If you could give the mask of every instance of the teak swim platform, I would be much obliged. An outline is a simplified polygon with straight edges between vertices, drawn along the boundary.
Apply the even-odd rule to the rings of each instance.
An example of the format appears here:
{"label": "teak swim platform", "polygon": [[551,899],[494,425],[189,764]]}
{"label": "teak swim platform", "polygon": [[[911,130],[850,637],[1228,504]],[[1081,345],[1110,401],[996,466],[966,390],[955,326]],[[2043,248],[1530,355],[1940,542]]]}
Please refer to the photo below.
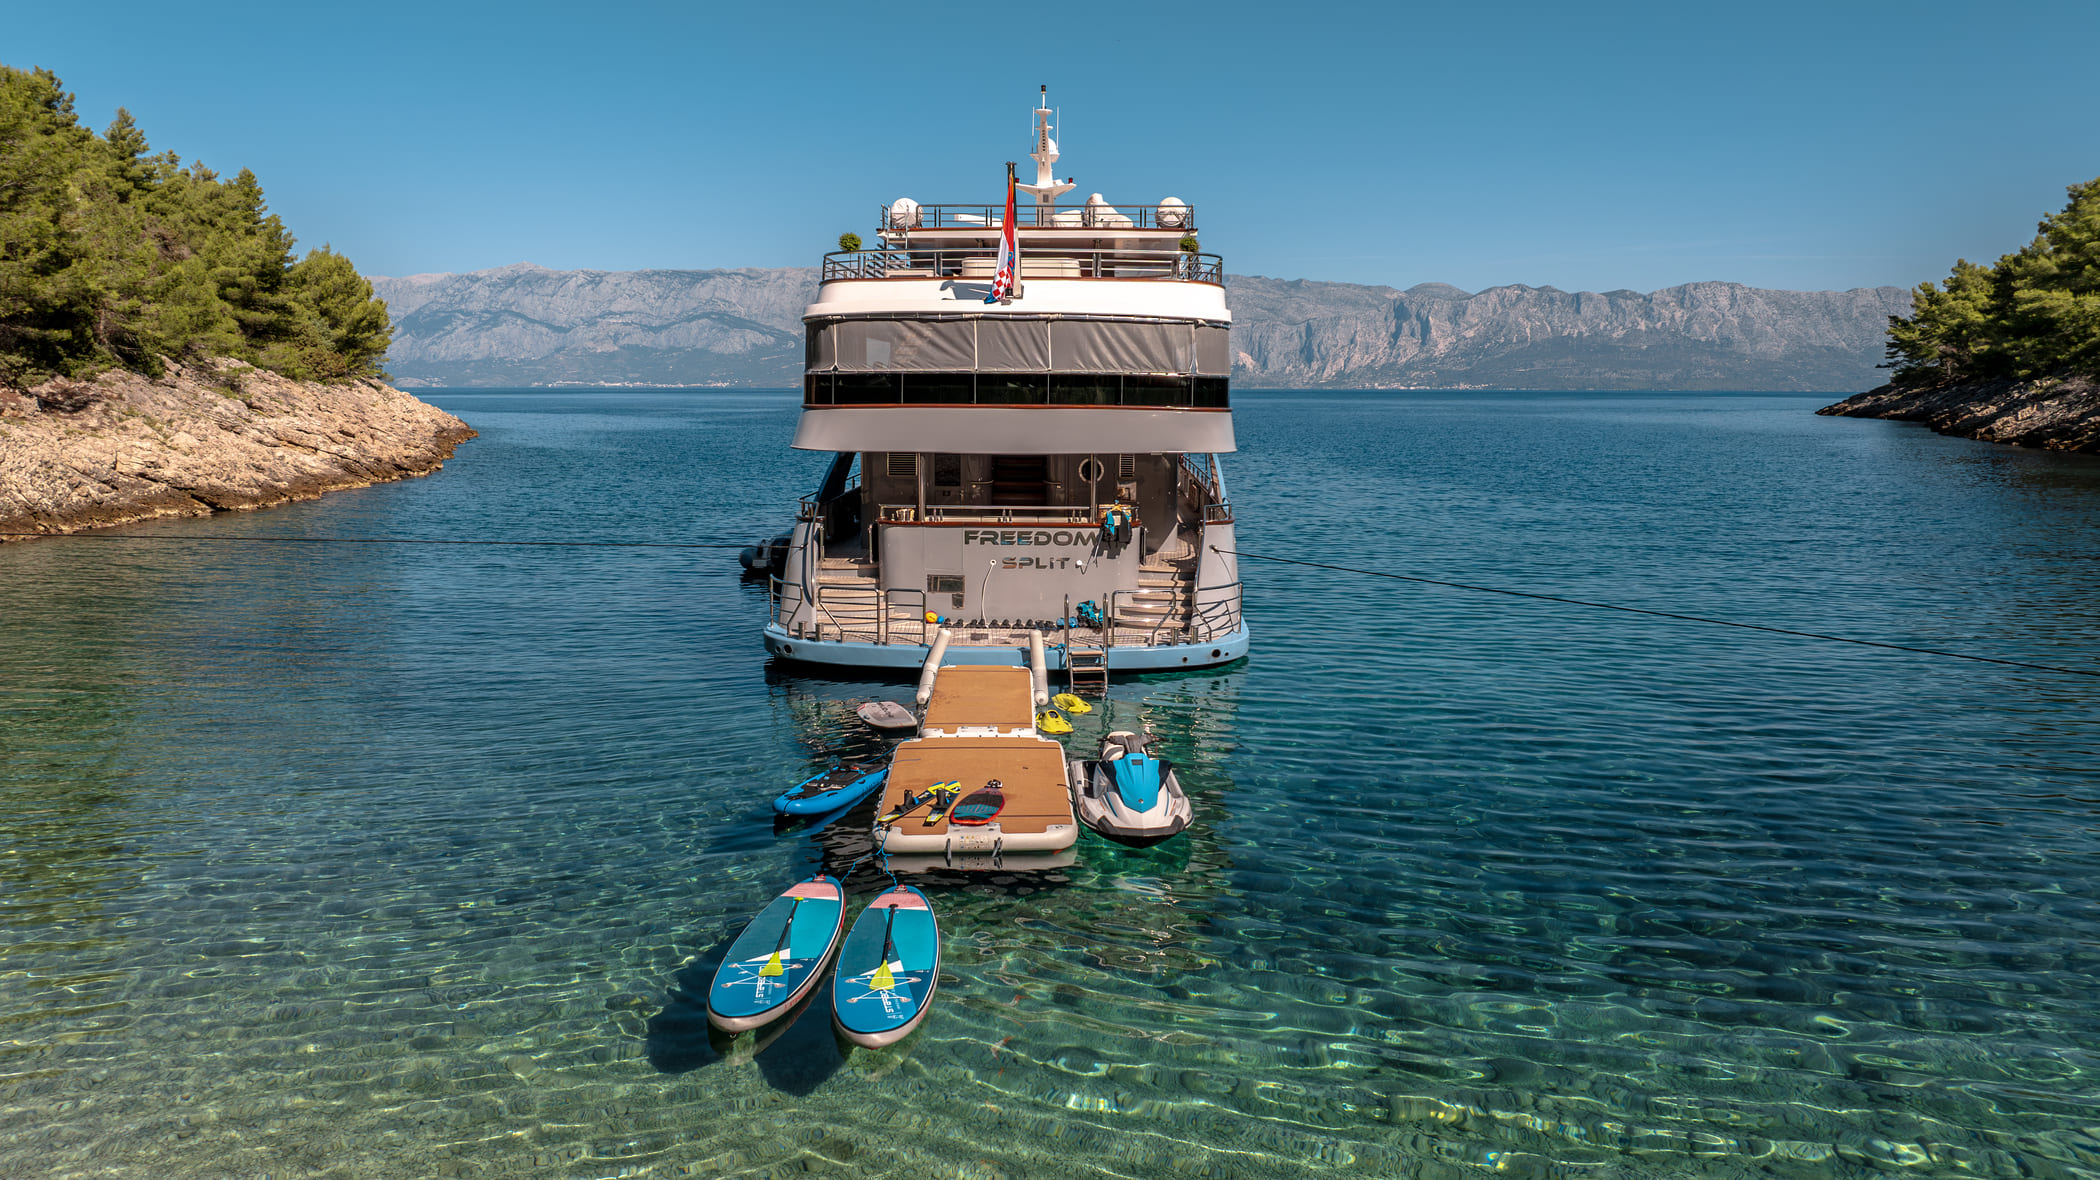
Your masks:
{"label": "teak swim platform", "polygon": [[876,848],[886,854],[907,854],[915,867],[996,868],[1044,867],[1042,855],[1068,852],[1078,839],[1062,743],[1041,736],[1034,727],[1037,698],[1048,699],[1038,674],[1026,668],[975,665],[939,666],[937,647],[922,677],[923,716],[920,737],[901,743],[895,751],[877,816],[887,816],[938,784],[957,783],[964,795],[996,780],[1006,804],[990,822],[980,825],[953,824],[945,814],[928,824],[929,808],[922,806],[874,829]]}

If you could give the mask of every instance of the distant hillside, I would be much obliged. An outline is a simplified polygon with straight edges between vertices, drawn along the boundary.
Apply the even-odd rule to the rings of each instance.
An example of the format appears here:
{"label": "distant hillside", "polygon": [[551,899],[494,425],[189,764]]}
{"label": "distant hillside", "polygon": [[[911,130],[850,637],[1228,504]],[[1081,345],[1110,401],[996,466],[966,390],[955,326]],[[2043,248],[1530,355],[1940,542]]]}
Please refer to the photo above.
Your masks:
{"label": "distant hillside", "polygon": [[[1497,287],[1473,295],[1441,283],[1408,289],[1238,276],[1229,279],[1236,381],[1249,386],[1354,387],[1848,390],[1874,385],[1888,315],[1909,313],[1910,294],[1894,287],[1832,292],[1771,291],[1727,283],[1697,283],[1653,292],[1568,293],[1551,288]],[[504,386],[630,384],[794,386],[802,359],[801,312],[814,295],[817,273],[811,268],[620,272],[558,271],[520,264],[488,271],[373,279],[396,322],[389,367],[403,385]]]}
{"label": "distant hillside", "polygon": [[800,317],[817,288],[814,268],[615,272],[555,271],[525,263],[467,274],[433,274],[373,280],[395,321],[390,370],[403,386],[513,386],[609,384],[799,386],[804,347]]}
{"label": "distant hillside", "polygon": [[1423,284],[1402,292],[1391,288],[1242,276],[1230,280],[1236,382],[1256,385],[1545,389],[1671,389],[1846,390],[1875,385],[1888,316],[1909,312],[1910,293],[1894,286],[1818,293],[1765,290],[1718,282],[1694,283],[1652,292],[1568,293],[1549,287],[1505,286],[1473,294],[1442,284]]}

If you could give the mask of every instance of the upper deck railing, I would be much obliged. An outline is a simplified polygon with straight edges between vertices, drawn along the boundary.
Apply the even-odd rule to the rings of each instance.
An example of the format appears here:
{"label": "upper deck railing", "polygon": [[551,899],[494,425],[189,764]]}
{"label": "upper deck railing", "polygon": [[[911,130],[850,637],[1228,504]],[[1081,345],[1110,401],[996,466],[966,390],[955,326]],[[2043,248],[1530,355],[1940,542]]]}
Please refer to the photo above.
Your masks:
{"label": "upper deck railing", "polygon": [[[1215,254],[1175,251],[1104,249],[1022,249],[1020,278],[1147,279],[1223,284],[1222,258]],[[997,267],[996,253],[988,246],[959,249],[898,248],[832,252],[824,255],[821,281],[943,277],[992,280]]]}
{"label": "upper deck railing", "polygon": [[[1196,224],[1192,205],[1066,205],[1044,204],[1017,206],[1016,221],[1020,228],[1122,229],[1193,232]],[[881,206],[876,225],[885,232],[897,230],[999,228],[1004,220],[1004,205],[947,205]]]}

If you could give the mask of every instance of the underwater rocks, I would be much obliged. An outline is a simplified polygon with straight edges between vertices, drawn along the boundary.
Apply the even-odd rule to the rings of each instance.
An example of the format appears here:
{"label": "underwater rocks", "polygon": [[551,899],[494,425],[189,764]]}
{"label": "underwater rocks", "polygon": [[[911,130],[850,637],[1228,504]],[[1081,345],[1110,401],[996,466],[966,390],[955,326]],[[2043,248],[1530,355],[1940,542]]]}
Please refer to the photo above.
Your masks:
{"label": "underwater rocks", "polygon": [[55,379],[22,393],[0,389],[0,533],[57,534],[149,519],[268,507],[333,491],[430,473],[477,433],[464,422],[375,379],[329,384],[295,381],[233,360],[172,367],[159,379],[119,370],[85,380]]}
{"label": "underwater rocks", "polygon": [[1863,417],[1923,422],[1936,432],[1986,441],[2069,452],[2100,453],[2100,384],[2086,377],[2053,377],[2040,379],[1973,382],[1923,388],[1903,388],[1889,384],[1816,411],[1823,415]]}

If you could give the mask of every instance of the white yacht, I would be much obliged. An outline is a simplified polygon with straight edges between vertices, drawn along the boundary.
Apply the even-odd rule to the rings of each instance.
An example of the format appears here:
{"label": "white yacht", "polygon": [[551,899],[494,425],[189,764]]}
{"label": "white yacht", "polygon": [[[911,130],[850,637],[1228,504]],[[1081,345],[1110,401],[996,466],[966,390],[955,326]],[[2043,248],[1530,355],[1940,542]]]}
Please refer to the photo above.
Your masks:
{"label": "white yacht", "polygon": [[1032,631],[1043,636],[1051,666],[1073,679],[1224,664],[1249,650],[1229,504],[1217,456],[1236,449],[1228,393],[1230,319],[1219,256],[1199,251],[1195,209],[1172,196],[1141,206],[1059,201],[1076,187],[1052,173],[1059,156],[1046,90],[1035,111],[1035,183],[1008,182],[999,204],[925,205],[903,198],[881,208],[874,246],[826,254],[817,300],[807,308],[806,398],[792,447],[834,455],[822,484],[802,502],[792,532],[756,552],[773,575],[764,643],[777,656],[816,664],[918,669],[940,629],[948,630],[947,663],[1025,664]]}

